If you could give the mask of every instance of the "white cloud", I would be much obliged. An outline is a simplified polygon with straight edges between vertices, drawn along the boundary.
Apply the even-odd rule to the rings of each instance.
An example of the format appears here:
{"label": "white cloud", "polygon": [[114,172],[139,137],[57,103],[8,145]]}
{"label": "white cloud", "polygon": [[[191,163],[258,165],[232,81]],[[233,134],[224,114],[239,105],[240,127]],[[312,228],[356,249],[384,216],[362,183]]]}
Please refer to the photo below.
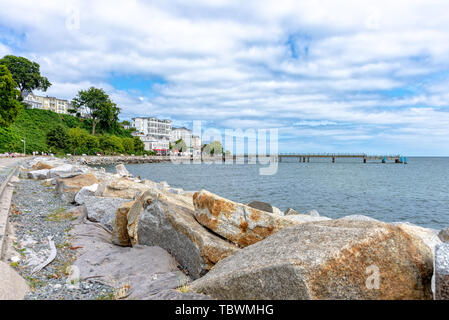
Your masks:
{"label": "white cloud", "polygon": [[[288,136],[315,139],[302,144],[313,148],[320,145],[326,148],[340,144],[374,140],[382,134],[385,142],[395,146],[395,136],[433,140],[448,138],[447,125],[449,95],[447,91],[449,44],[449,4],[445,1],[365,1],[359,4],[352,1],[229,1],[127,1],[126,5],[117,1],[40,1],[38,11],[32,1],[0,1],[0,27],[4,35],[0,37],[0,55],[11,53],[25,56],[40,63],[42,72],[53,84],[46,94],[70,99],[80,90],[92,85],[104,88],[121,107],[123,118],[146,113],[169,117],[181,123],[195,119],[211,121],[218,127],[277,127]],[[142,79],[155,77],[163,81],[134,89],[119,85],[113,86],[111,80],[120,76]],[[337,124],[339,129],[329,129]]]}

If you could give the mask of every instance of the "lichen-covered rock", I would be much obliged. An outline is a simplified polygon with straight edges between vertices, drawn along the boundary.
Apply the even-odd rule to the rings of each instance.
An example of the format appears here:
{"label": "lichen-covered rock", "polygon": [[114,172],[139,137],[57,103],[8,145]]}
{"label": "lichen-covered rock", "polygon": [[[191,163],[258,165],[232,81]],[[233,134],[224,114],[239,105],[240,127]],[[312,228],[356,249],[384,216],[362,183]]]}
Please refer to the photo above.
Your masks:
{"label": "lichen-covered rock", "polygon": [[112,237],[112,243],[117,245],[126,247],[131,246],[131,242],[128,233],[128,213],[130,209],[135,202],[136,201],[129,201],[127,202],[121,203],[117,209],[116,214],[115,221],[113,226]]}
{"label": "lichen-covered rock", "polygon": [[245,247],[262,240],[285,227],[295,225],[297,222],[272,213],[252,208],[246,205],[234,202],[204,190],[201,191],[194,194],[193,199],[195,210],[194,214],[197,221],[209,229],[241,247]]}
{"label": "lichen-covered rock", "polygon": [[148,245],[156,245],[163,248],[172,254],[181,265],[187,269],[191,277],[197,278],[209,271],[211,267],[221,260],[233,254],[239,250],[236,246],[218,237],[207,230],[196,221],[193,216],[193,208],[172,199],[172,197],[160,193],[153,197],[148,194],[145,203],[150,203],[142,212],[137,223],[138,243]]}
{"label": "lichen-covered rock", "polygon": [[32,165],[32,168],[35,170],[49,169],[53,169],[54,167],[54,166],[49,164],[38,161],[38,162]]}
{"label": "lichen-covered rock", "polygon": [[339,219],[312,223],[307,223],[284,229],[264,240],[243,249],[218,263],[208,274],[189,285],[190,290],[204,293],[218,299],[270,299],[431,299],[432,255],[430,249],[418,238],[408,234],[398,227],[379,222],[343,220]]}
{"label": "lichen-covered rock", "polygon": [[99,182],[93,174],[89,173],[87,174],[82,174],[71,178],[57,179],[56,189],[63,199],[69,202],[73,202],[76,195],[81,188],[85,186],[90,186]]}
{"label": "lichen-covered rock", "polygon": [[435,252],[435,300],[449,300],[449,244],[445,243],[437,245]]}
{"label": "lichen-covered rock", "polygon": [[436,246],[442,243],[438,236],[438,231],[433,229],[425,228],[410,223],[404,222],[406,223],[391,223],[395,225],[400,228],[405,232],[421,239],[429,248],[432,252],[432,255],[434,255],[435,249]]}

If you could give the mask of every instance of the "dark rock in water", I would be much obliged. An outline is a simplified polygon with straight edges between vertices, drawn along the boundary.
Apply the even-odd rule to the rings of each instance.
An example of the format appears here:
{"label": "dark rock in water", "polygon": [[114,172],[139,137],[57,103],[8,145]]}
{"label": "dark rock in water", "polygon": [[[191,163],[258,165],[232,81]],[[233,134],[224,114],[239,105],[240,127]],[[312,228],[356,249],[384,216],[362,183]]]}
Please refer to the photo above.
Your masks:
{"label": "dark rock in water", "polygon": [[250,207],[260,210],[273,213],[273,208],[271,204],[265,202],[257,201],[253,201],[247,204]]}
{"label": "dark rock in water", "polygon": [[449,227],[444,229],[443,229],[439,232],[438,236],[442,242],[449,242]]}
{"label": "dark rock in water", "polygon": [[299,213],[293,209],[291,208],[289,208],[285,210],[284,213],[285,216],[290,215],[297,215],[301,214]]}
{"label": "dark rock in water", "polygon": [[437,245],[435,251],[435,300],[449,300],[449,244],[443,243],[444,244]]}
{"label": "dark rock in water", "polygon": [[200,292],[219,299],[339,299],[431,299],[431,280],[433,268],[432,251],[417,237],[407,234],[399,228],[381,222],[341,220],[331,220],[302,224],[284,229],[259,242],[247,247],[218,263],[208,274],[192,283],[189,287],[192,292]]}

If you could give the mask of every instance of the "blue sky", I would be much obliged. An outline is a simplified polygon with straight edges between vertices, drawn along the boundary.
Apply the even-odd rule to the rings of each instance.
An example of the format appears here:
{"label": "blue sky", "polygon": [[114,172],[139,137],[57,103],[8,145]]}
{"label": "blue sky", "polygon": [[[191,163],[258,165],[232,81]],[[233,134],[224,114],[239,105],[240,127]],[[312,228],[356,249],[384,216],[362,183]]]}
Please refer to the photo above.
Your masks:
{"label": "blue sky", "polygon": [[192,127],[192,120],[203,120],[203,128],[232,129],[279,129],[279,152],[355,152],[415,155],[449,155],[449,3],[445,1],[365,1],[359,4],[349,1],[200,1],[127,1],[126,5],[117,1],[40,1],[38,11],[32,1],[0,1],[0,56],[11,54],[24,56],[39,63],[43,74],[53,83],[47,94],[68,99],[74,98],[78,90],[94,86],[104,88],[122,110],[121,119],[144,115],[172,119],[176,125]]}

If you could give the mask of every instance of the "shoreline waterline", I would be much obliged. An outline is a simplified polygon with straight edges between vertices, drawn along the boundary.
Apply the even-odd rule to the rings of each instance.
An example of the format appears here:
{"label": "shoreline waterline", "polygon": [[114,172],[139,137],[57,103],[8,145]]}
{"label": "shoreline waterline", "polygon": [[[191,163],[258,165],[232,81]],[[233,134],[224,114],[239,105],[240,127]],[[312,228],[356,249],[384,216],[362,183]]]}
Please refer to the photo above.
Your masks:
{"label": "shoreline waterline", "polygon": [[[449,225],[449,205],[447,193],[449,186],[449,158],[439,157],[410,157],[408,165],[400,165],[392,163],[369,162],[365,164],[351,160],[334,163],[315,161],[308,163],[286,162],[278,163],[278,172],[270,176],[259,176],[258,171],[261,165],[243,164],[176,164],[171,162],[146,164],[126,164],[127,169],[135,176],[154,181],[166,181],[174,187],[190,190],[198,190],[205,189],[237,202],[248,203],[252,201],[265,201],[283,210],[291,208],[304,213],[316,208],[320,214],[334,219],[353,214],[360,214],[388,222],[406,221],[428,228],[440,229]],[[114,165],[103,165],[107,171],[114,172]]]}

